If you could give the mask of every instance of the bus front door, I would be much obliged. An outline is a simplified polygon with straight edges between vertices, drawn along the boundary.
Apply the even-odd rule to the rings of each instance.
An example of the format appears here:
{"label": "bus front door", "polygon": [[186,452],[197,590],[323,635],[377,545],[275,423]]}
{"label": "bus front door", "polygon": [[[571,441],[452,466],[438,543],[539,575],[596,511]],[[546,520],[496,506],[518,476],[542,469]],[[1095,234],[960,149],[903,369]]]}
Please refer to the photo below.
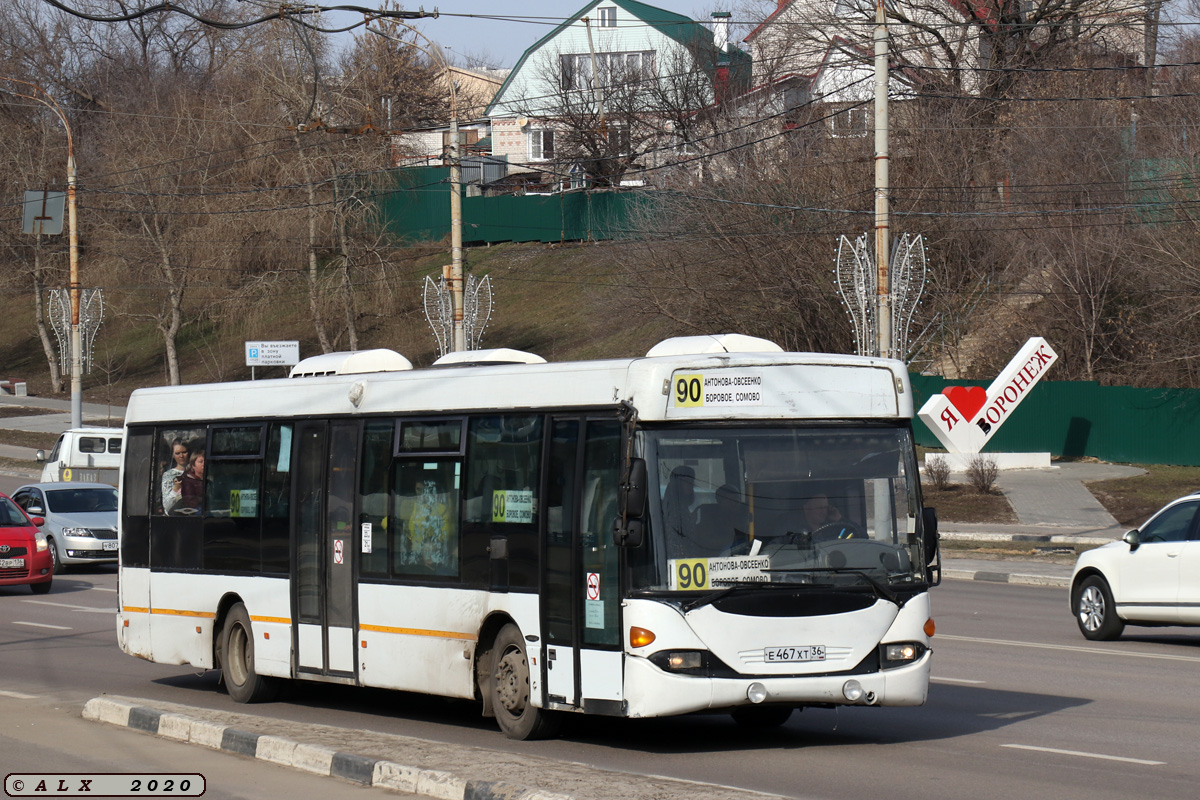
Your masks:
{"label": "bus front door", "polygon": [[616,514],[621,430],[617,420],[557,419],[553,424],[547,492],[547,534],[545,540],[542,610],[544,638],[542,665],[546,707],[583,708],[586,712],[618,715],[623,713],[623,660],[620,637],[618,550],[612,543],[611,527]]}
{"label": "bus front door", "polygon": [[354,585],[354,539],[352,535],[357,447],[360,436],[357,423],[311,421],[298,423],[293,493],[294,498],[293,537],[293,615],[296,668],[298,672],[352,680],[356,675]]}

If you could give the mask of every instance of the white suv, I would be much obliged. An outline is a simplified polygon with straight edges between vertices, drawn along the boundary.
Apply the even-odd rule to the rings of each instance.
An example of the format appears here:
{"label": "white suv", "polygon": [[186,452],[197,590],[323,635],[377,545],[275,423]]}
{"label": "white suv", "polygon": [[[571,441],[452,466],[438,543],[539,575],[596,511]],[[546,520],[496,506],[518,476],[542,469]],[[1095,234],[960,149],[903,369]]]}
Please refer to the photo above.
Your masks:
{"label": "white suv", "polygon": [[1122,540],[1082,553],[1077,560],[1072,579],[1070,599],[1072,611],[1083,635],[1091,640],[1111,640],[1120,636],[1126,624],[1150,626],[1200,624],[1200,546],[1200,496],[1199,492],[1171,501],[1140,527],[1126,533]]}

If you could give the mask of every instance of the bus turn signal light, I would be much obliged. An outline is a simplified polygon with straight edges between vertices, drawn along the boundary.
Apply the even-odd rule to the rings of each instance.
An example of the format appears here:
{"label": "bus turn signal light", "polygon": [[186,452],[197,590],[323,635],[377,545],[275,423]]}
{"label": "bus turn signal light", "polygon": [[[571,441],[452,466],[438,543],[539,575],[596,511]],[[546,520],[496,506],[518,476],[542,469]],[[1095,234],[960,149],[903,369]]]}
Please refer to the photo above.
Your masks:
{"label": "bus turn signal light", "polygon": [[634,626],[630,628],[629,639],[631,647],[636,648],[646,647],[655,641],[656,635],[652,632],[643,628]]}
{"label": "bus turn signal light", "polygon": [[935,634],[935,623],[933,618],[928,618],[924,626],[924,630],[925,634],[929,637],[933,637]]}

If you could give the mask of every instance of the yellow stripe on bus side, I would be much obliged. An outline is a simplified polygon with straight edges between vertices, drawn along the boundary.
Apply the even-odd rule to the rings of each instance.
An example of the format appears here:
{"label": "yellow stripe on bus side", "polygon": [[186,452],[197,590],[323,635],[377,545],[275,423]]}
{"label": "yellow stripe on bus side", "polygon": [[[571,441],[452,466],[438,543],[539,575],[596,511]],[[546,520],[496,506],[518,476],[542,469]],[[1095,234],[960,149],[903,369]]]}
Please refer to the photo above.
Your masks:
{"label": "yellow stripe on bus side", "polygon": [[470,641],[477,641],[477,635],[466,633],[418,629],[361,624],[358,629],[366,631],[397,634],[446,638]]}
{"label": "yellow stripe on bus side", "polygon": [[[206,618],[215,619],[215,613],[186,610],[136,607],[124,606],[122,610],[127,613],[144,613]],[[251,621],[287,624],[292,623],[289,617],[251,616]]]}
{"label": "yellow stripe on bus side", "polygon": [[150,612],[152,614],[174,615],[179,616],[204,618],[211,619],[215,619],[216,614],[212,612],[207,612],[177,609],[170,609],[152,608]]}

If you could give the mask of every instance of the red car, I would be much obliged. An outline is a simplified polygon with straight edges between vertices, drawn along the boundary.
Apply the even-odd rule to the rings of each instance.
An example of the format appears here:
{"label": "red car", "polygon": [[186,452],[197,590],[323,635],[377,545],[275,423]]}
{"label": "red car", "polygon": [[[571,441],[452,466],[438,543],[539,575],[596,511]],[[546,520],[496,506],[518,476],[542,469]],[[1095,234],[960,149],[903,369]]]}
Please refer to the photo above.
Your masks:
{"label": "red car", "polygon": [[45,521],[39,517],[30,517],[14,502],[4,494],[0,494],[0,586],[29,584],[34,594],[45,594],[50,591],[53,574],[53,562],[46,537],[39,527]]}

